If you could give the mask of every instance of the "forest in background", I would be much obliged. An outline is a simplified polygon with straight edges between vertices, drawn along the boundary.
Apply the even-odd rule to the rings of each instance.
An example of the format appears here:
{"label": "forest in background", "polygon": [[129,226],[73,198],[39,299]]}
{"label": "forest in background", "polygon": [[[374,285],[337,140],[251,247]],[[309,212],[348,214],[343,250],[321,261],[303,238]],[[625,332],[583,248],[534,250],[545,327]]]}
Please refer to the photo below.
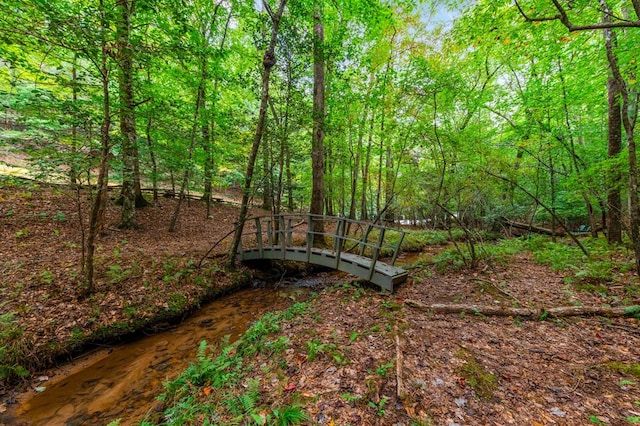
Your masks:
{"label": "forest in background", "polygon": [[[620,242],[625,231],[640,254],[637,172],[634,133],[638,106],[637,61],[640,30],[638,1],[589,0],[461,1],[304,1],[256,2],[183,0],[3,1],[0,22],[0,97],[3,106],[1,151],[26,153],[37,178],[95,185],[97,192],[90,216],[89,248],[99,230],[107,182],[121,183],[122,228],[135,225],[135,210],[150,202],[142,196],[141,187],[152,188],[155,199],[164,192],[201,194],[210,203],[212,191],[230,188],[274,212],[304,210],[361,219],[416,220],[436,226],[452,219],[466,226],[497,230],[504,220],[542,225],[552,231],[606,230],[610,242]],[[457,17],[451,22],[435,19],[446,8]]]}

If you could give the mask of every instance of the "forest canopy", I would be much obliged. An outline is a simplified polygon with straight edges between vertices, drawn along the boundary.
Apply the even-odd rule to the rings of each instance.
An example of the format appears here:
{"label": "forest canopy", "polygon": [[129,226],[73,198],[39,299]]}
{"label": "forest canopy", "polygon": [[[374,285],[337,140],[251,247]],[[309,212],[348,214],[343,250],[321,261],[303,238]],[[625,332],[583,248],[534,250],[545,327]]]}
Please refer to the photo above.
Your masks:
{"label": "forest canopy", "polygon": [[[619,243],[626,232],[640,254],[635,128],[638,108],[637,58],[640,41],[640,7],[637,0],[364,1],[268,0],[252,2],[187,0],[59,0],[0,1],[0,97],[3,109],[0,151],[25,153],[36,178],[103,186],[110,182],[121,185],[122,227],[135,223],[135,210],[152,201],[143,197],[141,188],[152,188],[155,199],[164,192],[199,194],[209,203],[214,192],[235,191],[276,212],[310,209],[316,181],[323,178],[320,197],[322,214],[390,221],[405,219],[437,227],[452,216],[465,225],[497,230],[505,220],[540,225],[553,231],[606,230],[610,241]],[[323,98],[317,97],[321,69]],[[99,221],[101,208],[97,202],[93,212]]]}

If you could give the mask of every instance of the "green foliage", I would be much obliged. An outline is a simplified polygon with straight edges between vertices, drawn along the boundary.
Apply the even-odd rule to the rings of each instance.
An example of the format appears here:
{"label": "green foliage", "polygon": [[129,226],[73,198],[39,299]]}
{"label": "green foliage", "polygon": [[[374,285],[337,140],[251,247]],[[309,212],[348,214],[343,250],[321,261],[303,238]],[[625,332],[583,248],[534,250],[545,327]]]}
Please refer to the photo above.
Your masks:
{"label": "green foliage", "polygon": [[231,397],[223,402],[227,405],[229,412],[235,415],[245,415],[243,414],[251,415],[255,410],[260,398],[258,387],[258,382],[252,381],[248,386],[248,390],[244,393],[240,395]]}
{"label": "green foliage", "polygon": [[582,242],[591,255],[586,257],[577,246],[564,242],[552,242],[548,237],[533,237],[522,241],[524,247],[532,252],[537,262],[550,265],[554,269],[570,273],[565,280],[574,284],[575,289],[595,292],[606,295],[607,291],[605,284],[614,280],[616,275],[630,271],[633,266],[633,262],[623,247],[610,247],[603,238],[597,239],[587,239]]}
{"label": "green foliage", "polygon": [[327,349],[327,344],[320,343],[319,339],[316,338],[306,343],[307,354],[307,358],[310,362],[316,359],[318,355],[325,353]]}
{"label": "green foliage", "polygon": [[442,252],[435,256],[432,261],[433,263],[439,271],[443,271],[447,270],[451,271],[455,271],[463,269],[466,265],[464,248],[462,252],[452,247]]}
{"label": "green foliage", "polygon": [[353,406],[362,400],[362,395],[356,394],[354,395],[350,393],[343,393],[342,395],[341,393],[341,398],[345,400],[345,401]]}
{"label": "green foliage", "polygon": [[604,367],[607,369],[621,374],[628,375],[635,377],[636,379],[640,379],[640,363],[624,363],[612,361],[604,364]]}
{"label": "green foliage", "polygon": [[188,302],[186,297],[183,293],[175,292],[170,295],[168,302],[168,306],[167,308],[170,313],[177,314],[184,312],[185,307],[186,307]]}
{"label": "green foliage", "polygon": [[373,401],[369,401],[369,406],[375,410],[378,417],[383,417],[386,413],[385,405],[389,402],[389,398],[385,396],[384,396],[376,403]]}
{"label": "green foliage", "polygon": [[[222,415],[228,415],[239,421],[243,420],[249,423],[262,424],[292,425],[305,421],[307,417],[298,405],[269,407],[264,395],[259,392],[259,383],[251,378],[253,356],[258,353],[267,351],[274,354],[281,353],[289,344],[288,339],[281,337],[271,340],[267,338],[280,330],[280,321],[290,320],[306,311],[308,305],[304,303],[296,303],[283,312],[269,313],[253,323],[241,338],[233,344],[228,344],[228,336],[222,344],[219,356],[212,356],[212,350],[205,341],[200,343],[196,360],[176,379],[165,384],[166,392],[160,397],[170,406],[165,412],[165,418],[171,419],[170,424],[182,424],[192,422],[199,418],[217,419]],[[199,399],[198,394],[208,396]]]}
{"label": "green foliage", "polygon": [[25,238],[29,236],[29,231],[27,228],[23,228],[15,233],[16,238],[21,239],[21,238]]}
{"label": "green foliage", "polygon": [[388,362],[386,363],[382,363],[378,365],[375,369],[375,373],[382,377],[384,377],[387,375],[390,368],[394,367],[395,364],[392,362]]}
{"label": "green foliage", "polygon": [[59,222],[64,222],[67,220],[66,217],[63,212],[59,211],[58,210],[52,218],[52,220]]}
{"label": "green foliage", "polygon": [[309,419],[300,406],[291,406],[272,410],[277,426],[285,426],[298,424],[303,422]]}
{"label": "green foliage", "polygon": [[132,269],[125,269],[119,264],[113,264],[115,265],[110,265],[106,273],[106,274],[109,279],[109,284],[117,284],[122,282],[128,279],[132,274]]}
{"label": "green foliage", "polygon": [[15,361],[23,356],[23,351],[27,349],[22,347],[20,343],[20,338],[24,331],[15,323],[15,317],[13,313],[0,314],[0,380],[17,378],[18,377],[27,377],[31,373]]}
{"label": "green foliage", "polygon": [[54,276],[52,272],[48,270],[45,270],[39,274],[39,281],[45,284],[52,284],[54,279]]}
{"label": "green foliage", "polygon": [[[401,244],[401,250],[408,252],[417,252],[428,246],[435,245],[444,245],[451,241],[451,237],[447,231],[429,230],[408,230]],[[458,229],[454,229],[451,234],[456,241],[462,241],[465,237],[464,232]]]}

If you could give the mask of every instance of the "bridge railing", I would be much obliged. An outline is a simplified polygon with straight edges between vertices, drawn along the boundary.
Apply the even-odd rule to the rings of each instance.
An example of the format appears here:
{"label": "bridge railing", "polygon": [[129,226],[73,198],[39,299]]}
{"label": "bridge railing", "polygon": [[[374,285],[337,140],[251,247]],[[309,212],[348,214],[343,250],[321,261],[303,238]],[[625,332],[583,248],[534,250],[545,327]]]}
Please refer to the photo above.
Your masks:
{"label": "bridge railing", "polygon": [[279,246],[283,251],[290,247],[306,247],[307,256],[311,255],[312,249],[333,250],[339,259],[341,253],[350,253],[371,259],[372,275],[375,264],[380,257],[384,257],[387,263],[393,265],[397,258],[405,233],[400,230],[371,223],[338,217],[303,214],[284,214],[280,215],[261,216],[249,219],[246,224],[241,241],[240,252],[244,249],[257,249],[261,251],[266,247],[274,247]]}

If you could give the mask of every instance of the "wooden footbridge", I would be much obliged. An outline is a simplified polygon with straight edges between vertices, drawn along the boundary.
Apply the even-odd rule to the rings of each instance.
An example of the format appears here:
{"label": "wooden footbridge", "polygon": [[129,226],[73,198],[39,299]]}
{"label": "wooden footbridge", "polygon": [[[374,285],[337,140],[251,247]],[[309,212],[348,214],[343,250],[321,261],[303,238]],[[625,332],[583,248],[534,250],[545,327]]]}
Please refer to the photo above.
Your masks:
{"label": "wooden footbridge", "polygon": [[[299,261],[323,266],[350,273],[373,283],[392,292],[394,285],[404,282],[408,276],[407,270],[394,266],[405,232],[370,223],[342,218],[316,215],[288,214],[286,215],[264,216],[247,219],[237,255],[240,261],[267,259]],[[323,231],[319,231],[319,225],[323,226]],[[384,258],[386,263],[379,259]]]}

